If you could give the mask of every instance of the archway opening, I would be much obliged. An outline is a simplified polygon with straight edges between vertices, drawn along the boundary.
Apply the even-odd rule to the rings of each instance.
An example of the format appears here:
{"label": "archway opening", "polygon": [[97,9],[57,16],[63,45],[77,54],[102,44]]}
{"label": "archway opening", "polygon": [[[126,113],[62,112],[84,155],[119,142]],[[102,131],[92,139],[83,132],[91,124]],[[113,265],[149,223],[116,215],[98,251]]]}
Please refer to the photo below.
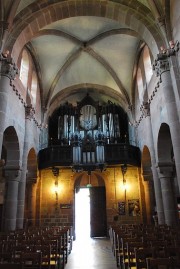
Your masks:
{"label": "archway opening", "polygon": [[75,198],[75,228],[76,238],[79,240],[84,240],[90,238],[90,193],[89,188],[82,188],[84,187],[76,189]]}
{"label": "archway opening", "polygon": [[[75,209],[74,213],[75,229],[75,233],[77,238],[82,236],[83,240],[90,237],[107,237],[107,228],[106,223],[107,225],[106,212],[106,191],[104,181],[102,177],[97,172],[92,172],[90,178],[87,174],[87,172],[82,172],[77,178],[75,182]],[[78,206],[78,198],[80,201]],[[80,196],[82,192],[82,197]]]}

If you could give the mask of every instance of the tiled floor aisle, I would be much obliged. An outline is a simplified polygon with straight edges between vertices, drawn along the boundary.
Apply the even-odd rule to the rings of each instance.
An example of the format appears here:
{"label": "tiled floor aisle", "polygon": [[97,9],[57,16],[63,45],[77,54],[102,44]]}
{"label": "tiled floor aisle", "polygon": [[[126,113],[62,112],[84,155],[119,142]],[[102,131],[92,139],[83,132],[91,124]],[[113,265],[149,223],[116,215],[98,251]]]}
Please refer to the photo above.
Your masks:
{"label": "tiled floor aisle", "polygon": [[80,239],[73,242],[73,248],[71,253],[68,258],[68,263],[66,264],[65,269],[116,269],[116,263],[111,249],[110,240],[105,238],[97,238],[99,239],[87,238],[89,239],[83,238],[85,239]]}

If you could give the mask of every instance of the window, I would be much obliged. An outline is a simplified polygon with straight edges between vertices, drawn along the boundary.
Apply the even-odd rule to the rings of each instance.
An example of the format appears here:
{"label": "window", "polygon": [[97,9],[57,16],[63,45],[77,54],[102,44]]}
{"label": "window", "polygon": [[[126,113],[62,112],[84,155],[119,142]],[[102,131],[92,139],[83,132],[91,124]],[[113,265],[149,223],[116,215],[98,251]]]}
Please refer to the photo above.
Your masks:
{"label": "window", "polygon": [[141,103],[143,100],[144,89],[143,88],[143,83],[141,70],[139,67],[137,74],[137,83],[138,87],[139,99]]}
{"label": "window", "polygon": [[148,85],[152,76],[153,73],[152,68],[150,56],[148,47],[146,45],[143,52],[143,53],[144,71],[145,69],[146,84]]}
{"label": "window", "polygon": [[20,71],[20,79],[22,82],[25,88],[27,89],[28,78],[29,70],[29,58],[28,54],[26,50],[23,50],[21,62]]}
{"label": "window", "polygon": [[32,74],[31,89],[32,103],[35,107],[36,102],[36,98],[37,88],[37,76],[34,70]]}
{"label": "window", "polygon": [[34,63],[30,53],[25,48],[22,53],[21,63],[20,68],[20,77],[19,77],[26,91],[28,91],[28,95],[29,97],[28,104],[30,101],[34,108],[36,105],[37,94],[38,84],[38,80]]}

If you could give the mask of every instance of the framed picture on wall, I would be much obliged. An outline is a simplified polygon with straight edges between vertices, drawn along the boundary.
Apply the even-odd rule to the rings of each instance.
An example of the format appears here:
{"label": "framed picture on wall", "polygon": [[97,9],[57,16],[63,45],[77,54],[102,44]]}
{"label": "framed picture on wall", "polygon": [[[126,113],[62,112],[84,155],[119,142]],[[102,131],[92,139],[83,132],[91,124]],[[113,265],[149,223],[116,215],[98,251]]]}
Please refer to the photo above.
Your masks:
{"label": "framed picture on wall", "polygon": [[129,216],[140,216],[140,208],[139,199],[130,199],[132,200],[128,200],[128,206]]}
{"label": "framed picture on wall", "polygon": [[119,215],[125,215],[125,202],[123,201],[119,201],[118,204],[118,211]]}

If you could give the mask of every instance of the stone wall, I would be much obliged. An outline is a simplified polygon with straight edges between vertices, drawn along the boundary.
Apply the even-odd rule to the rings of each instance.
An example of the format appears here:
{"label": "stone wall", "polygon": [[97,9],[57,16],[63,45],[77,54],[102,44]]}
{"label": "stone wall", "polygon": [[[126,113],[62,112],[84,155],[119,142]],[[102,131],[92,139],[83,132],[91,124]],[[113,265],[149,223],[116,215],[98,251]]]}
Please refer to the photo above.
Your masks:
{"label": "stone wall", "polygon": [[[140,177],[139,170],[135,167],[129,167],[125,176],[127,186],[126,195],[123,187],[123,179],[120,166],[115,168],[107,168],[106,171],[100,172],[92,172],[91,181],[92,186],[105,186],[106,190],[106,202],[107,222],[107,226],[117,223],[133,223],[142,222],[142,211],[141,200],[143,191],[139,189],[143,188],[143,184],[139,184]],[[75,186],[84,187],[88,184],[88,177],[87,172],[78,173],[74,173],[69,169],[61,169],[58,178],[58,185],[59,189],[57,198],[54,188],[56,178],[53,174],[51,170],[43,170],[40,172],[41,188],[41,199],[40,208],[41,216],[40,215],[41,225],[74,225],[73,219],[74,215]],[[130,205],[138,200],[140,209],[140,215],[134,216],[130,215]],[[125,202],[126,198],[125,215],[119,215],[118,206],[118,202]],[[61,208],[66,206],[70,208]]]}

